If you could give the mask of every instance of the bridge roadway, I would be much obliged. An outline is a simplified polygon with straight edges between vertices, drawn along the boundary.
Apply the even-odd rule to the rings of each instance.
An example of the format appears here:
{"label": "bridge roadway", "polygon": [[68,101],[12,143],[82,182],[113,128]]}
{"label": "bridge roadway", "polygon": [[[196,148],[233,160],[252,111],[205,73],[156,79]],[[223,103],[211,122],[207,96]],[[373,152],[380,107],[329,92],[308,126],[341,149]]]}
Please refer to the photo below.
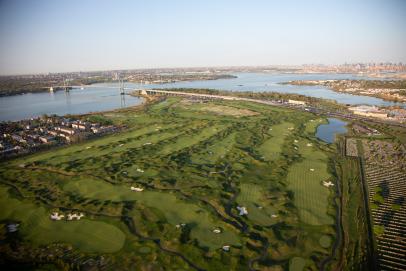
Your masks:
{"label": "bridge roadway", "polygon": [[186,92],[172,91],[163,90],[145,89],[140,89],[142,90],[138,90],[141,95],[161,95],[159,94],[170,96],[185,96],[201,98],[208,99],[217,99],[235,101],[245,101],[259,103],[269,105],[279,106],[282,104],[272,101],[262,100],[246,98],[241,97],[229,96],[221,95],[203,94]]}

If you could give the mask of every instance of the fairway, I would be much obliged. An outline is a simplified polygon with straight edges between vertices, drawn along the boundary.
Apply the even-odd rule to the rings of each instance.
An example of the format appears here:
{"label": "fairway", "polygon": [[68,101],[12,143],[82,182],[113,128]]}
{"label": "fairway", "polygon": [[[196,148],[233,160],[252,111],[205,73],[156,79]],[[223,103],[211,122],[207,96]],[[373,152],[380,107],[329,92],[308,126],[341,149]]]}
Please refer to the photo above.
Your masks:
{"label": "fairway", "polygon": [[280,219],[277,219],[277,210],[269,205],[266,200],[263,189],[261,186],[253,184],[244,184],[246,183],[240,185],[240,193],[237,198],[237,202],[241,205],[246,207],[248,211],[248,219],[252,220],[256,224],[264,226],[268,226],[276,223]]}
{"label": "fairway", "polygon": [[[289,169],[287,178],[288,186],[294,193],[294,202],[298,209],[301,220],[305,223],[312,225],[321,225],[332,224],[334,221],[327,213],[329,202],[330,189],[322,185],[322,182],[327,180],[331,177],[327,170],[327,156],[321,151],[311,142],[303,139],[296,144],[299,152],[304,160],[294,164]],[[314,130],[317,126],[313,126]]]}
{"label": "fairway", "polygon": [[190,132],[186,135],[181,136],[172,141],[170,144],[167,144],[156,154],[161,155],[167,155],[171,153],[179,151],[185,148],[187,148],[199,143],[200,142],[213,136],[224,130],[228,127],[227,126],[221,125],[213,125],[215,126],[206,127],[201,130]]}
{"label": "fairway", "polygon": [[284,142],[287,136],[290,135],[294,127],[293,123],[287,122],[271,126],[267,132],[270,136],[257,150],[268,160],[274,160],[278,159],[281,153]]}
{"label": "fairway", "polygon": [[229,135],[228,135],[224,138],[220,140],[216,139],[213,143],[208,145],[203,151],[196,153],[192,154],[191,160],[196,163],[200,163],[203,164],[205,163],[210,164],[214,164],[220,159],[224,158],[229,150],[231,150],[231,149],[235,143],[235,138],[237,134],[238,133],[233,133]]}
{"label": "fairway", "polygon": [[75,247],[87,252],[95,252],[110,253],[120,250],[124,244],[125,236],[118,228],[104,222],[94,221],[86,219],[82,219],[79,221],[53,221],[49,218],[51,211],[28,202],[18,200],[10,197],[8,192],[8,188],[4,186],[0,186],[0,206],[7,206],[7,208],[1,208],[0,213],[0,220],[5,219],[11,219],[21,222],[21,231],[24,236],[34,244],[39,245],[50,244],[56,242],[69,243]]}

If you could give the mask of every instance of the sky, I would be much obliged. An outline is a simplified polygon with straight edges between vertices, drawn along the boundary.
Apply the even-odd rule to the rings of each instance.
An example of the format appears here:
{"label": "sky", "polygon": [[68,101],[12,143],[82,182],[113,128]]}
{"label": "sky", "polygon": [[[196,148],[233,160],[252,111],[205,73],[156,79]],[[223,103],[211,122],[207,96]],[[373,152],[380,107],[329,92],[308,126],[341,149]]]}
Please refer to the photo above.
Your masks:
{"label": "sky", "polygon": [[292,1],[253,0],[247,1],[229,0],[170,0],[121,1],[117,0],[71,0],[67,1],[43,0],[0,0],[0,75],[99,70],[174,67],[286,65],[315,64],[336,64],[362,62],[406,62],[406,0],[346,0]]}

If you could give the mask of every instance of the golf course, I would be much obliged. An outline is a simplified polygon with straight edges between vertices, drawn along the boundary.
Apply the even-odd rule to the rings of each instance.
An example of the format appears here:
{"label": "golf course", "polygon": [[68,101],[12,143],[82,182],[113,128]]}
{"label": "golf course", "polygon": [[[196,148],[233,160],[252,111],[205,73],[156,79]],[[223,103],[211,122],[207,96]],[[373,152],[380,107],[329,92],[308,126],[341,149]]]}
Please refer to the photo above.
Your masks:
{"label": "golf course", "polygon": [[[329,164],[336,151],[336,145],[322,142],[315,137],[316,129],[326,119],[307,112],[242,101],[209,101],[170,97],[153,101],[141,107],[94,114],[93,118],[104,119],[123,129],[116,133],[2,162],[0,166],[0,205],[8,207],[0,209],[0,220],[4,232],[6,225],[18,224],[18,231],[9,235],[11,242],[18,242],[31,249],[33,258],[45,247],[51,255],[57,243],[60,254],[63,248],[79,257],[83,261],[102,258],[107,270],[153,270],[160,265],[172,270],[318,270],[320,264],[333,265],[334,243],[336,239],[336,207],[334,200],[338,180]],[[80,219],[66,220],[68,214],[84,214]],[[64,218],[58,220],[50,218],[53,213],[63,214]]]}

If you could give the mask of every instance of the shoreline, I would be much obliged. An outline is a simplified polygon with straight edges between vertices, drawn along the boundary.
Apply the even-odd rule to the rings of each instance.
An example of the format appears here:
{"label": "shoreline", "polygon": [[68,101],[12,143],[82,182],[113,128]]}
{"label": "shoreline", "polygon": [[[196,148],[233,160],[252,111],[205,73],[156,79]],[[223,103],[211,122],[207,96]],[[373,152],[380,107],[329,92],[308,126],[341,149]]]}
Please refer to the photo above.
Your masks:
{"label": "shoreline", "polygon": [[[378,94],[366,93],[364,92],[369,90],[367,89],[360,89],[353,91],[349,91],[345,88],[340,88],[332,86],[326,85],[325,81],[334,81],[338,82],[343,81],[349,81],[347,80],[294,80],[292,81],[282,82],[278,84],[284,85],[305,86],[322,86],[328,88],[328,89],[337,93],[371,97],[381,99],[385,101],[398,103],[401,104],[406,104],[406,96],[403,98],[392,97],[384,94]],[[361,79],[359,79],[354,80],[357,81]],[[377,80],[380,81],[384,81],[382,80]]]}
{"label": "shoreline", "polygon": [[[15,96],[29,94],[45,93],[50,91],[48,86],[44,86],[38,87],[28,89],[21,88],[13,90],[8,90],[0,91],[0,98],[5,97]],[[184,80],[180,79],[175,79],[171,81],[167,81],[157,82],[156,83],[152,82],[152,84],[158,84],[163,85],[171,83],[182,82],[204,81],[206,80],[208,81],[224,79],[234,79],[238,77],[231,74],[223,74],[221,75],[214,75],[210,78],[197,78],[193,79],[189,78],[185,78]],[[109,83],[119,83],[115,80],[102,80],[98,82],[84,83],[78,84],[75,86],[80,86],[87,87],[98,84]],[[140,81],[134,81],[124,81],[124,83],[142,84],[142,80]],[[54,88],[53,92],[63,91],[65,89],[62,87],[57,87],[59,88]],[[70,87],[66,87],[70,90],[79,89],[78,87]],[[117,89],[121,88],[117,85]],[[143,85],[148,85],[147,83]]]}

